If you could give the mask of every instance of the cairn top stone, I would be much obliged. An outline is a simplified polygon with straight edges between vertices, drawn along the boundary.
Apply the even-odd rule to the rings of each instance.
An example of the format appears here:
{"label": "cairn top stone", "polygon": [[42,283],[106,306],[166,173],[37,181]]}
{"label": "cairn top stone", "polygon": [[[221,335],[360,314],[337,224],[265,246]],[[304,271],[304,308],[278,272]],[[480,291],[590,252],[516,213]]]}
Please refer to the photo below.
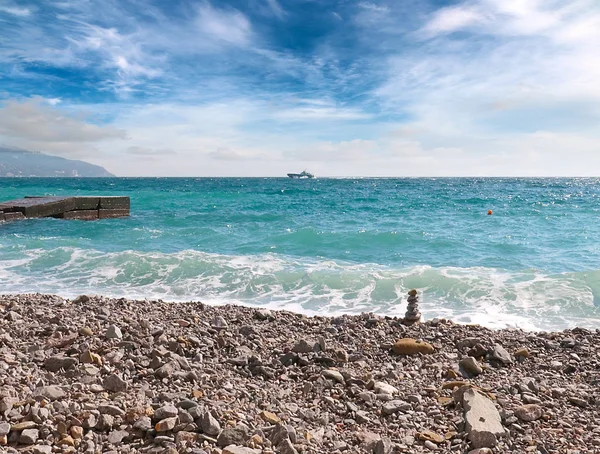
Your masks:
{"label": "cairn top stone", "polygon": [[417,291],[416,289],[411,289],[408,293],[409,296],[416,296],[418,292]]}

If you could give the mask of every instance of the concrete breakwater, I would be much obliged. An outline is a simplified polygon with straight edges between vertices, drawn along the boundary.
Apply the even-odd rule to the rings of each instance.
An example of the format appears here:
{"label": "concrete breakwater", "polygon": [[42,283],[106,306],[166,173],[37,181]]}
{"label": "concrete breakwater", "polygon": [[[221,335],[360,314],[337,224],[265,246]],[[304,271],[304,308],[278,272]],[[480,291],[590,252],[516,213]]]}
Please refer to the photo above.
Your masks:
{"label": "concrete breakwater", "polygon": [[51,217],[65,219],[89,220],[124,217],[130,215],[130,198],[123,196],[89,196],[67,197],[46,197],[28,196],[24,198],[0,203],[0,221],[8,221],[27,218]]}

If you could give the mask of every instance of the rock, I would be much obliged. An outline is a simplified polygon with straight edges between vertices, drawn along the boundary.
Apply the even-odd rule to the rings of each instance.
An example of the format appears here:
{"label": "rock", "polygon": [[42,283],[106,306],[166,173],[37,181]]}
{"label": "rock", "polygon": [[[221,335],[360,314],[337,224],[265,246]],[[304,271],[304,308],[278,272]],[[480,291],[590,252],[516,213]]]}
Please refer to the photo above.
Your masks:
{"label": "rock", "polygon": [[46,386],[34,389],[33,396],[37,398],[37,397],[44,398],[51,401],[62,399],[66,397],[65,391],[61,388],[57,386],[52,385]]}
{"label": "rock", "polygon": [[490,359],[491,361],[505,365],[511,364],[513,361],[511,356],[509,352],[505,350],[500,344],[495,344],[489,354]]}
{"label": "rock", "polygon": [[127,390],[127,383],[120,377],[116,374],[112,374],[107,377],[103,381],[102,385],[107,391],[112,392],[123,392]]}
{"label": "rock", "polygon": [[78,332],[79,332],[80,335],[84,336],[89,337],[93,336],[93,332],[91,328],[87,326],[80,328]]}
{"label": "rock", "polygon": [[212,320],[211,325],[212,328],[220,330],[226,329],[228,328],[228,324],[224,318],[220,316],[217,316]]}
{"label": "rock", "polygon": [[501,422],[501,417],[493,402],[474,389],[467,389],[463,395],[463,403],[465,423],[465,430],[474,448],[493,447],[497,444],[498,438],[504,436],[505,432]]}
{"label": "rock", "polygon": [[293,444],[289,438],[285,438],[282,442],[277,445],[280,454],[298,454],[298,453]]}
{"label": "rock", "polygon": [[393,386],[388,384],[384,382],[375,382],[373,386],[373,391],[377,394],[383,394],[394,395],[399,393],[398,389]]}
{"label": "rock", "polygon": [[345,380],[341,373],[339,371],[331,369],[327,369],[329,370],[324,370],[322,373],[323,376],[329,379],[331,379],[339,383],[344,384]]}
{"label": "rock", "polygon": [[52,447],[48,445],[35,445],[32,449],[33,454],[51,454],[52,452]]}
{"label": "rock", "polygon": [[167,404],[167,405],[161,407],[156,410],[155,411],[153,416],[155,420],[161,420],[174,417],[178,415],[179,411],[175,406],[171,404]]}
{"label": "rock", "polygon": [[98,410],[100,413],[109,415],[114,416],[123,416],[125,415],[125,411],[119,407],[112,405],[107,404],[103,404],[98,406]]}
{"label": "rock", "polygon": [[209,411],[205,411],[202,415],[200,419],[200,425],[202,432],[208,435],[214,436],[218,435],[221,430],[220,424],[212,415]]}
{"label": "rock", "polygon": [[19,439],[19,443],[30,445],[28,444],[33,444],[37,441],[39,437],[39,433],[38,429],[27,429],[22,431],[20,436]]}
{"label": "rock", "polygon": [[254,449],[246,447],[233,445],[228,445],[222,452],[222,454],[258,454],[262,453],[262,450],[258,449]]}
{"label": "rock", "polygon": [[444,443],[445,441],[445,437],[434,432],[429,430],[426,430],[419,433],[417,433],[417,438],[422,441],[429,441],[438,444]]}
{"label": "rock", "polygon": [[224,447],[234,445],[240,446],[245,444],[249,437],[248,428],[241,424],[239,424],[234,427],[227,427],[222,431],[217,439],[217,446]]}
{"label": "rock", "polygon": [[158,432],[164,432],[172,430],[177,424],[177,417],[170,417],[172,418],[167,418],[160,421],[155,425],[155,430]]}
{"label": "rock", "polygon": [[482,368],[474,357],[469,356],[469,357],[464,358],[459,361],[459,369],[464,376],[468,378],[476,376],[483,372]]}
{"label": "rock", "polygon": [[300,339],[294,346],[292,350],[295,353],[309,353],[317,351],[319,349],[318,344],[319,343],[315,341],[311,341],[304,339]]}
{"label": "rock", "polygon": [[427,440],[424,442],[424,446],[429,449],[432,450],[436,450],[437,448],[437,447],[432,441],[428,440]]}
{"label": "rock", "polygon": [[73,439],[81,439],[83,436],[83,427],[79,426],[71,426],[70,429],[70,433]]}
{"label": "rock", "polygon": [[152,429],[152,425],[151,418],[146,416],[143,416],[134,423],[133,426],[136,429],[143,431],[148,431]]}
{"label": "rock", "polygon": [[517,358],[528,358],[530,355],[529,351],[527,348],[523,347],[524,348],[520,348],[514,352],[514,356]]}
{"label": "rock", "polygon": [[421,353],[424,354],[430,354],[434,352],[434,347],[430,344],[426,342],[421,341],[410,338],[404,338],[399,340],[393,345],[392,350],[395,354],[402,355],[413,355]]}
{"label": "rock", "polygon": [[3,435],[7,435],[10,431],[11,427],[10,423],[6,422],[0,422],[0,436]]}
{"label": "rock", "polygon": [[259,416],[266,422],[273,425],[280,423],[281,423],[281,419],[275,414],[271,412],[267,411],[262,411]]}
{"label": "rock", "polygon": [[110,325],[107,329],[105,335],[106,339],[122,339],[122,333],[119,327],[115,325]]}
{"label": "rock", "polygon": [[62,369],[67,370],[74,367],[78,364],[78,359],[74,358],[59,356],[54,356],[46,359],[44,363],[45,369],[51,372],[57,372]]}
{"label": "rock", "polygon": [[129,434],[127,431],[123,430],[118,430],[114,431],[111,431],[108,435],[108,442],[111,444],[115,445],[120,444],[122,440],[128,436]]}
{"label": "rock", "polygon": [[374,453],[375,454],[390,454],[392,451],[392,445],[391,441],[387,438],[382,438],[377,441],[377,442],[373,451]]}
{"label": "rock", "polygon": [[468,454],[493,454],[493,451],[489,448],[478,448],[469,451]]}
{"label": "rock", "polygon": [[412,409],[412,407],[410,403],[400,400],[394,400],[387,402],[383,405],[382,410],[383,415],[390,415],[400,411],[405,412]]}
{"label": "rock", "polygon": [[267,320],[272,320],[274,319],[273,315],[271,311],[267,309],[260,309],[255,311],[254,316],[255,319],[264,321]]}
{"label": "rock", "polygon": [[36,428],[37,426],[36,422],[30,421],[25,421],[11,425],[11,431],[15,432]]}
{"label": "rock", "polygon": [[526,404],[528,405],[523,405],[519,407],[515,410],[515,416],[521,420],[527,422],[535,421],[543,416],[543,409],[540,405],[534,404]]}

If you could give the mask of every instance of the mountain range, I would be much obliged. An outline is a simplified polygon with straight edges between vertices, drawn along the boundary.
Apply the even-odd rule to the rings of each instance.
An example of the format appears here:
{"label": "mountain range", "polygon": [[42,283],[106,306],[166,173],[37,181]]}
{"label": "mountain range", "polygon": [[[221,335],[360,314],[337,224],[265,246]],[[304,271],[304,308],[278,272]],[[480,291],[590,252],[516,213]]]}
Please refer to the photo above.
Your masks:
{"label": "mountain range", "polygon": [[41,153],[30,151],[0,147],[0,177],[110,177],[115,176],[102,167],[79,160],[73,160]]}

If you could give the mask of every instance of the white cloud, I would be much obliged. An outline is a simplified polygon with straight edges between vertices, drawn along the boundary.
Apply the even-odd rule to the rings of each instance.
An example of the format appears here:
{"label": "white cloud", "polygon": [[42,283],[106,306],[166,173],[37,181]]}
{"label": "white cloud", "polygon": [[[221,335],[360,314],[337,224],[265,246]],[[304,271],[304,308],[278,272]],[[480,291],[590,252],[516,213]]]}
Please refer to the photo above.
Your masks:
{"label": "white cloud", "polygon": [[0,105],[0,142],[6,145],[19,147],[24,149],[49,152],[53,154],[64,155],[80,155],[91,151],[96,143],[107,140],[122,140],[127,138],[126,132],[113,126],[103,126],[95,124],[84,118],[53,107],[50,99],[50,105],[42,98],[36,97],[26,100],[9,100]]}
{"label": "white cloud", "polygon": [[247,46],[251,40],[251,24],[244,14],[236,10],[225,10],[216,8],[206,1],[198,9],[198,15],[196,22],[199,31],[215,39],[241,47]]}
{"label": "white cloud", "polygon": [[21,17],[27,17],[31,15],[31,10],[28,8],[19,7],[13,6],[4,6],[0,5],[0,13],[5,13]]}
{"label": "white cloud", "polygon": [[485,17],[480,10],[481,9],[474,6],[460,5],[461,6],[447,7],[436,11],[430,21],[423,27],[422,32],[427,36],[445,33],[449,33],[460,30],[474,24],[485,22]]}
{"label": "white cloud", "polygon": [[274,15],[280,19],[284,18],[286,14],[285,10],[282,8],[278,1],[279,0],[266,0],[267,4]]}

